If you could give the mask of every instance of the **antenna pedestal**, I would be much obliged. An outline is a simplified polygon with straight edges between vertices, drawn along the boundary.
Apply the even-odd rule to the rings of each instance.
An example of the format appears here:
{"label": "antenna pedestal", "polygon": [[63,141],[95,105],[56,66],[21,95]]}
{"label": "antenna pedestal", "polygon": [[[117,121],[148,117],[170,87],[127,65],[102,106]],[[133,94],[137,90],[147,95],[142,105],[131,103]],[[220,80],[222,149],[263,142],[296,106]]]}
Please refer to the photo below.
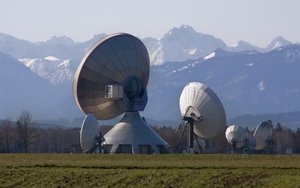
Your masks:
{"label": "antenna pedestal", "polygon": [[157,153],[155,154],[164,153],[169,153],[169,150],[167,149],[168,145],[151,127],[149,127],[147,123],[143,120],[138,112],[125,112],[125,114],[121,121],[114,126],[109,132],[104,135],[105,140],[105,144],[103,147],[106,153],[119,153],[142,154],[146,154]]}
{"label": "antenna pedestal", "polygon": [[194,122],[192,121],[187,124],[189,124],[188,126],[187,135],[188,133],[187,138],[187,142],[188,146],[187,150],[189,150],[186,152],[191,153],[195,153],[193,152],[194,144]]}

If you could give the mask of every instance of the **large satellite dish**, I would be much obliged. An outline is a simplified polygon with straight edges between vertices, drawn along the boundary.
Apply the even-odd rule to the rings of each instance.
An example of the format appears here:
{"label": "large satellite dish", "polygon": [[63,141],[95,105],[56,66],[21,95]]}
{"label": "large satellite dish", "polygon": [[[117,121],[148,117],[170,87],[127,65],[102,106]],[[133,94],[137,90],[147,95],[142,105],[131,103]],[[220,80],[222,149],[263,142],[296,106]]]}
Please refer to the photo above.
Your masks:
{"label": "large satellite dish", "polygon": [[86,53],[75,74],[74,81],[74,85],[73,89],[75,100],[79,108],[86,114],[93,114],[97,119],[102,120],[111,119],[127,111],[138,111],[143,110],[147,102],[147,95],[146,88],[149,77],[149,57],[146,48],[140,40],[133,36],[128,34],[121,33],[108,36],[100,41]]}
{"label": "large satellite dish", "polygon": [[189,82],[184,88],[181,94],[179,103],[181,115],[183,120],[187,123],[189,129],[188,132],[188,142],[189,148],[193,148],[194,132],[198,136],[202,138],[214,138],[219,136],[223,134],[226,128],[226,117],[225,112],[223,106],[221,102],[217,96],[210,88],[203,84],[199,82]]}
{"label": "large satellite dish", "polygon": [[[133,36],[125,33],[117,33],[109,36],[96,43],[87,53],[80,64],[75,74],[73,88],[74,97],[77,105],[85,114],[93,114],[99,120],[105,120],[114,118],[124,113],[124,117],[119,124],[109,131],[104,137],[106,140],[106,145],[104,147],[108,153],[160,153],[167,150],[167,143],[154,132],[140,116],[138,111],[143,111],[147,103],[147,93],[146,88],[149,77],[149,56],[145,46],[140,40]],[[140,132],[142,130],[145,132]]]}
{"label": "large satellite dish", "polygon": [[254,134],[253,134],[256,141],[256,145],[255,149],[257,150],[261,150],[267,147],[269,144],[272,138],[272,132],[273,126],[271,121],[264,121],[259,124],[255,130]]}

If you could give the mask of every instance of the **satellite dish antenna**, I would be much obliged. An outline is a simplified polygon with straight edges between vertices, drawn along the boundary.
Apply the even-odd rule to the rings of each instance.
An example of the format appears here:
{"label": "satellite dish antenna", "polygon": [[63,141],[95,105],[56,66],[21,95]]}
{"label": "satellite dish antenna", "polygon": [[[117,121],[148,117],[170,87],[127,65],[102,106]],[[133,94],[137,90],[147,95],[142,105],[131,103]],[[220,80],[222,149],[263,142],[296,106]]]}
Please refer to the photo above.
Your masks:
{"label": "satellite dish antenna", "polygon": [[92,115],[90,114],[86,116],[82,124],[80,132],[80,144],[83,152],[86,153],[93,152],[97,147],[98,145],[99,147],[104,140],[104,139],[101,133],[98,128],[98,124],[97,119]]}
{"label": "satellite dish antenna", "polygon": [[245,129],[237,125],[231,125],[226,129],[225,136],[228,142],[228,143],[232,145],[234,150],[237,148],[240,148],[244,146],[245,145],[244,141],[246,137],[246,133],[247,134]]}
{"label": "satellite dish antenna", "polygon": [[161,153],[167,151],[167,143],[153,131],[141,117],[138,111],[143,111],[147,103],[147,92],[146,87],[148,83],[149,75],[149,56],[145,46],[140,40],[133,36],[125,33],[119,33],[110,35],[100,41],[89,50],[81,62],[74,76],[73,92],[76,103],[80,110],[86,114],[93,114],[97,120],[106,120],[114,118],[124,113],[125,114],[122,120],[104,136],[106,143],[103,147],[106,148],[106,152],[111,153]]}
{"label": "satellite dish antenna", "polygon": [[236,149],[247,148],[254,148],[256,143],[254,137],[245,129],[240,126],[236,125],[231,125],[226,129],[225,136],[229,144],[231,144],[235,153]]}
{"label": "satellite dish antenna", "polygon": [[[182,121],[180,125],[184,124],[188,129],[188,148],[192,154],[193,146],[194,134],[202,138],[214,138],[219,136],[225,132],[226,126],[226,117],[225,112],[223,106],[221,102],[215,93],[207,86],[199,82],[189,82],[184,88],[181,94],[179,104],[182,117]],[[179,145],[180,139],[178,143]]]}
{"label": "satellite dish antenna", "polygon": [[265,148],[269,145],[272,138],[272,132],[273,126],[271,121],[269,120],[270,121],[265,121],[260,123],[255,130],[253,135],[256,141],[256,145],[255,149],[257,150],[261,150]]}

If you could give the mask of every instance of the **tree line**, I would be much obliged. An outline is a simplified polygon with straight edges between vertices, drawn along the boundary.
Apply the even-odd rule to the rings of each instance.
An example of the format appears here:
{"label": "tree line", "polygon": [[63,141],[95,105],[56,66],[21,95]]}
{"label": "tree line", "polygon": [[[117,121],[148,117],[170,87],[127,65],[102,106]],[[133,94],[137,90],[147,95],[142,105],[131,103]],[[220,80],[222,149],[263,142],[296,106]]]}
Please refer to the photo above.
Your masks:
{"label": "tree line", "polygon": [[27,111],[23,111],[18,118],[16,122],[14,122],[9,119],[3,121],[0,126],[0,152],[3,153],[61,153],[80,153],[79,138],[79,134],[80,128],[65,128],[58,126],[43,128],[36,126],[32,119],[32,115]]}
{"label": "tree line", "polygon": [[[5,153],[81,153],[79,135],[80,128],[64,128],[59,126],[55,126],[44,128],[36,126],[32,119],[32,115],[27,111],[23,111],[15,122],[9,119],[2,121],[0,125],[0,152]],[[270,147],[271,153],[277,154],[296,153],[300,153],[300,129],[292,130],[278,123],[273,129],[273,134]],[[178,153],[184,152],[187,144],[186,133],[184,133],[183,138],[179,144],[178,142],[183,133],[183,128],[178,129],[168,126],[150,125],[169,145],[170,151],[174,151],[176,149]],[[201,144],[201,150],[196,150],[205,153],[229,153],[232,149],[230,143],[229,145],[224,135],[214,139],[202,139],[202,143],[199,145],[194,143],[194,147],[199,147]],[[100,126],[100,130],[103,135],[110,130],[114,126],[106,125]]]}

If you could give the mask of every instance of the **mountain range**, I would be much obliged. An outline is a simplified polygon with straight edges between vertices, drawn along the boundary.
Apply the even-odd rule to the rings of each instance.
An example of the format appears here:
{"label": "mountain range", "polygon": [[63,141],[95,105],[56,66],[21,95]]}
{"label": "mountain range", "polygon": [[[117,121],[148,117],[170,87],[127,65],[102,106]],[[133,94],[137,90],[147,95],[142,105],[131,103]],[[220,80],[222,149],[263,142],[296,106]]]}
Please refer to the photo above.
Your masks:
{"label": "mountain range", "polygon": [[[219,49],[204,57],[194,60],[188,60],[184,62],[178,63],[176,68],[173,64],[165,64],[160,66],[152,67],[149,88],[149,103],[148,108],[150,108],[149,116],[156,117],[163,113],[167,120],[179,113],[178,104],[178,99],[182,89],[188,82],[195,81],[199,81],[211,87],[217,94],[223,103],[228,117],[232,117],[244,114],[256,114],[267,113],[290,112],[297,111],[300,107],[300,100],[298,100],[300,93],[300,78],[298,75],[300,67],[300,45],[293,44],[264,53],[250,51],[238,52],[229,52]],[[172,95],[168,95],[169,91]]]}
{"label": "mountain range", "polygon": [[[206,55],[218,48],[228,51],[246,51],[253,50],[261,52],[266,52],[292,43],[281,37],[275,37],[266,48],[260,48],[244,41],[239,41],[237,45],[232,47],[227,45],[221,40],[211,35],[198,32],[188,25],[183,25],[180,27],[176,27],[167,32],[161,39],[157,39],[149,37],[141,39],[147,48],[150,56],[151,65],[160,65],[166,62],[177,62],[189,59],[196,59]],[[92,36],[89,40],[82,42],[74,42],[71,38],[64,36],[59,37],[55,36],[46,41],[34,43],[11,36],[6,34],[0,33],[0,51],[10,55],[18,59],[27,59],[42,58],[50,56],[53,56],[60,59],[71,59],[74,61],[80,61],[88,49],[98,41],[106,36],[106,34],[99,34]]]}
{"label": "mountain range", "polygon": [[[167,32],[162,39],[148,38],[142,39],[149,53],[151,63],[148,90],[149,100],[143,115],[152,119],[161,120],[179,120],[178,98],[184,85],[191,81],[199,81],[205,83],[215,91],[222,101],[229,118],[245,114],[277,113],[282,112],[300,111],[300,103],[298,99],[300,95],[300,78],[298,74],[300,66],[300,44],[292,43],[281,37],[276,37],[266,48],[260,48],[241,40],[235,47],[226,45],[222,40],[210,35],[197,32],[191,26],[184,25],[178,28],[174,28]],[[75,42],[67,37],[53,37],[47,41],[34,43],[16,38],[9,35],[0,33],[0,118],[10,117],[15,118],[22,110],[27,109],[31,111],[36,119],[54,119],[65,118],[70,119],[84,115],[75,106],[72,94],[72,82],[74,73],[81,59],[89,48],[99,40],[108,35],[104,34],[94,35],[90,40],[83,42]]]}

